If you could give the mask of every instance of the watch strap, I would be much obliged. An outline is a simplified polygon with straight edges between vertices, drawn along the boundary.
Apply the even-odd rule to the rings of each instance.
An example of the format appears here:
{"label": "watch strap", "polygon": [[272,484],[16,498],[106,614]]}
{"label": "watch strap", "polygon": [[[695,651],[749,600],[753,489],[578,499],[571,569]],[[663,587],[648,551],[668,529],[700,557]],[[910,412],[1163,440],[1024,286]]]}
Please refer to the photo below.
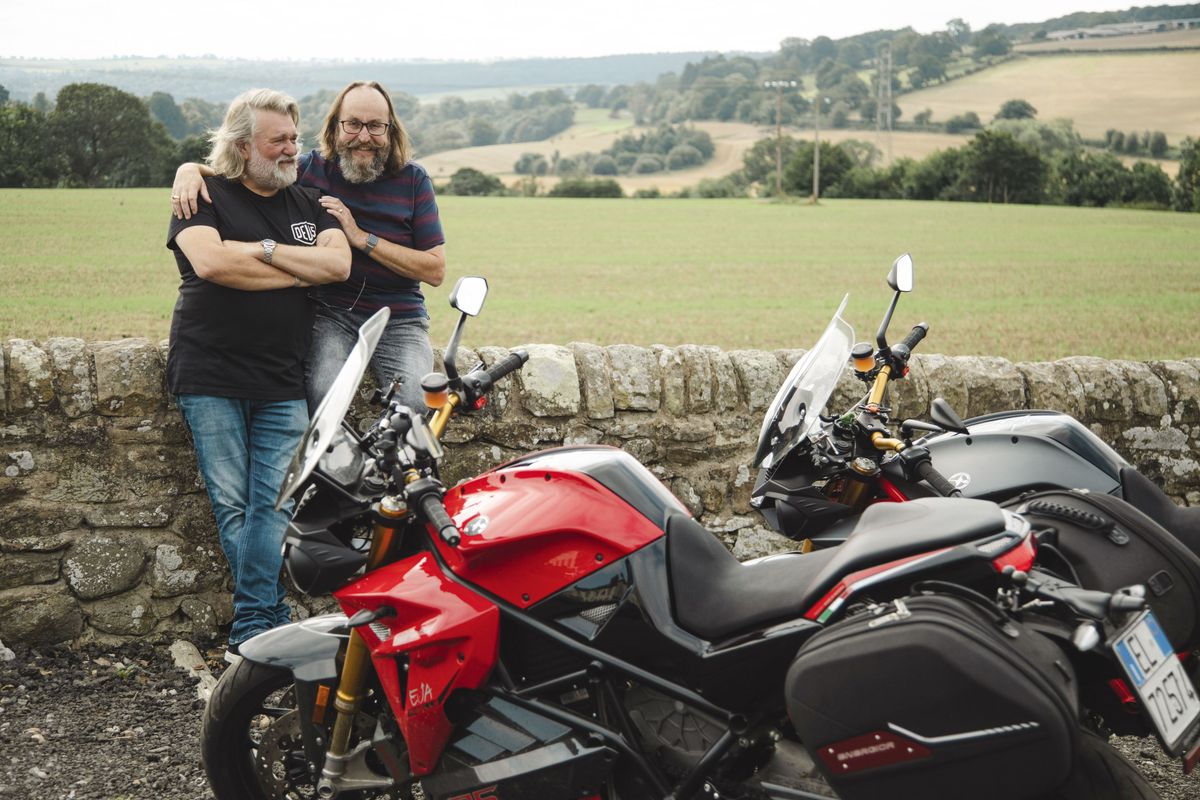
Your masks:
{"label": "watch strap", "polygon": [[365,254],[370,254],[377,245],[379,241],[378,236],[369,232],[365,245],[363,249]]}

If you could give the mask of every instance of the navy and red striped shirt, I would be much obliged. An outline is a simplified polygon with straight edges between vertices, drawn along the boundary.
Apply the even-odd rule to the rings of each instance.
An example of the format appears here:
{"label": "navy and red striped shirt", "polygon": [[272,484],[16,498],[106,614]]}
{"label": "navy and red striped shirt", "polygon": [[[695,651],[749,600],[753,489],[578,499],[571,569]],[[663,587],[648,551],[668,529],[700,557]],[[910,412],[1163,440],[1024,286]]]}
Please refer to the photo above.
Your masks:
{"label": "navy and red striped shirt", "polygon": [[[336,197],[346,205],[360,228],[390,242],[421,251],[432,249],[445,241],[431,179],[423,167],[410,161],[396,174],[385,174],[373,182],[356,184],[346,180],[336,163],[328,160],[315,150],[300,156],[298,183]],[[419,281],[393,272],[360,250],[353,249],[351,274],[345,282],[316,287],[315,295],[320,301],[337,308],[353,308],[358,311],[373,312],[384,306],[389,306],[393,317],[428,317]]]}

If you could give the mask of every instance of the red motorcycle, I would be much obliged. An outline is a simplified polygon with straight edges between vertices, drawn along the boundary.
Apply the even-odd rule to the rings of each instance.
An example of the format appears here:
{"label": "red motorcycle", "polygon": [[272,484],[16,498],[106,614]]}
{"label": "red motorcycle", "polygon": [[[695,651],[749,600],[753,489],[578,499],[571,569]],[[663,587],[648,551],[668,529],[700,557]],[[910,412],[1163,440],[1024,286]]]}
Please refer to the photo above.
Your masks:
{"label": "red motorcycle", "polygon": [[1200,698],[1137,585],[1112,592],[1090,591],[1034,567],[1040,533],[1023,517],[987,501],[934,498],[867,509],[842,547],[739,563],[648,470],[623,451],[605,447],[563,447],[527,455],[446,490],[439,481],[440,437],[452,415],[482,408],[493,385],[525,361],[523,352],[460,375],[453,360],[466,317],[480,312],[487,283],[474,277],[456,285],[450,303],[463,313],[447,348],[446,374],[425,376],[426,414],[382,396],[383,412],[364,434],[342,422],[387,315],[372,318],[305,436],[279,497],[296,505],[285,545],[286,568],[297,589],[314,596],[331,592],[345,613],[314,617],[263,633],[241,645],[242,660],[223,673],[205,712],[203,761],[217,800],[281,798],[391,798],[453,800],[704,798],[1153,798],[1144,779],[1094,732],[1103,721],[1083,700],[1096,681],[1129,680],[1168,751],[1193,758],[1200,725]]}

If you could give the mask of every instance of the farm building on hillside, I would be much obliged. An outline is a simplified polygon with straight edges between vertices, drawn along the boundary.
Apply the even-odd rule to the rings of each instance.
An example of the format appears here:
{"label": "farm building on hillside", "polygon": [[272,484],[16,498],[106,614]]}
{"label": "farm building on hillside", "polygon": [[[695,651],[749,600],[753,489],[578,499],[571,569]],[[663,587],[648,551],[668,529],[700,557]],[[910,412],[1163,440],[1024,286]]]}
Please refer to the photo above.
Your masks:
{"label": "farm building on hillside", "polygon": [[1170,20],[1105,24],[1091,27],[1055,31],[1047,33],[1046,38],[1057,41],[1075,39],[1099,38],[1154,33],[1193,28],[1200,28],[1200,18],[1187,18]]}

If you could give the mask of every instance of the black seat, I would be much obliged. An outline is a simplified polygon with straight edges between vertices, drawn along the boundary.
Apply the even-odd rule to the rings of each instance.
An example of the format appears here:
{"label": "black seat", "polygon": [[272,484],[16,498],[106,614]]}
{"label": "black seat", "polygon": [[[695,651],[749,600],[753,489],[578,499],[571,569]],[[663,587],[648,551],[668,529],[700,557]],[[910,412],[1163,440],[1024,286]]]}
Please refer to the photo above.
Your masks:
{"label": "black seat", "polygon": [[821,550],[805,554],[787,554],[744,564],[738,561],[715,536],[688,515],[676,514],[669,518],[667,526],[668,558],[675,615],[680,627],[710,641],[769,621],[800,617],[804,610],[805,588],[835,555],[836,549]]}
{"label": "black seat", "polygon": [[1200,507],[1184,507],[1176,505],[1155,483],[1130,466],[1121,470],[1121,480],[1124,499],[1166,529],[1196,555],[1200,557]]}
{"label": "black seat", "polygon": [[834,556],[815,579],[818,589],[828,589],[849,574],[910,556],[956,545],[1003,531],[1006,523],[1002,510],[994,502],[972,499],[925,498],[903,503],[881,503],[870,506],[861,516],[845,543],[833,549]]}
{"label": "black seat", "polygon": [[907,556],[951,546],[1003,530],[1006,522],[1000,508],[989,501],[937,498],[901,503],[876,504],[864,512],[844,545],[805,554],[793,554],[740,564],[715,536],[690,517],[680,514],[670,516],[667,527],[668,557],[675,615],[681,627],[709,641],[765,623],[799,618],[845,575]]}

